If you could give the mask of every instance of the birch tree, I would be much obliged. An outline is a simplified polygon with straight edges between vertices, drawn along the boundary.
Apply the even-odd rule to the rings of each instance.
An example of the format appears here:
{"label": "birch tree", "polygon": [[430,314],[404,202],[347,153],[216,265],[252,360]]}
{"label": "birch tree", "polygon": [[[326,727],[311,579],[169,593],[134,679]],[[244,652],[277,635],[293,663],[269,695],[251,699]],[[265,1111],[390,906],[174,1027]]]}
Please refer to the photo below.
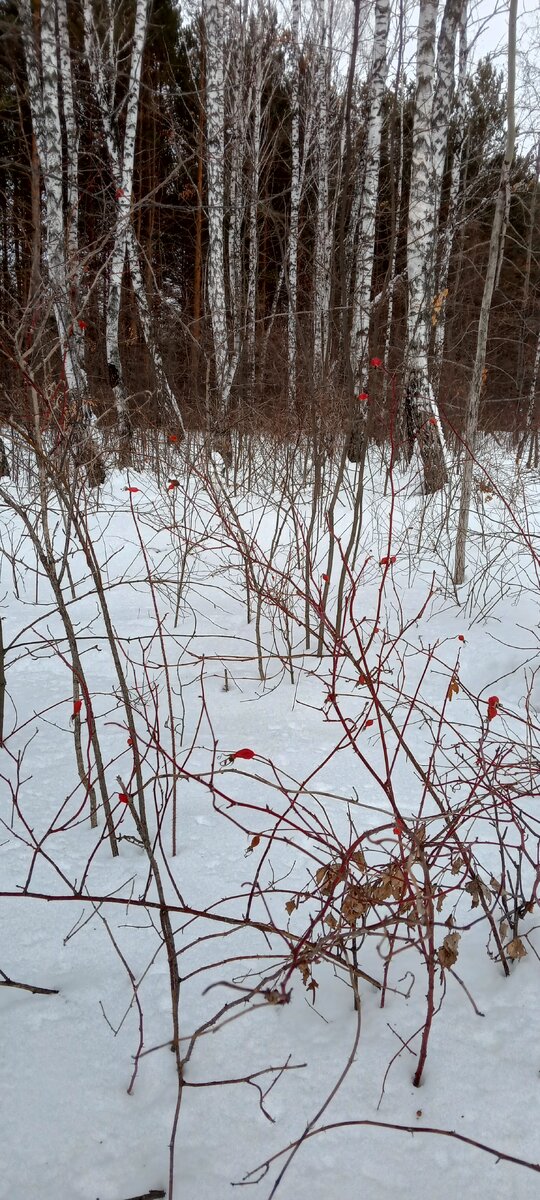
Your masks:
{"label": "birch tree", "polygon": [[255,26],[253,52],[254,58],[251,94],[252,99],[251,170],[248,234],[248,270],[246,308],[246,327],[248,378],[248,401],[252,404],[254,400],[256,367],[256,314],[258,258],[258,213],[260,178],[261,146],[261,115],[263,80],[263,49],[261,7],[259,2]]}
{"label": "birch tree", "polygon": [[408,336],[405,399],[407,427],[411,442],[416,439],[423,464],[425,491],[429,494],[443,486],[448,480],[444,437],[429,375],[428,361],[435,274],[436,187],[433,170],[432,118],[435,68],[436,24],[438,0],[420,0],[417,41],[416,86],[407,240],[408,301],[407,330]]}
{"label": "birch tree", "polygon": [[224,222],[228,224],[226,244],[226,263],[228,267],[228,293],[229,335],[232,339],[234,357],[237,362],[240,357],[244,319],[243,306],[242,230],[246,199],[243,175],[243,168],[246,151],[248,111],[251,99],[246,94],[245,78],[246,66],[245,21],[243,11],[233,8],[230,17],[230,24],[223,22],[222,54],[228,61],[228,70],[224,69],[224,95],[223,116],[224,124],[228,113],[228,145],[223,144],[223,166]]}
{"label": "birch tree", "polygon": [[224,241],[225,154],[224,133],[225,109],[224,46],[225,27],[224,18],[224,0],[204,0],[202,5],[206,46],[206,118],[208,253],[208,302],[211,323],[215,370],[216,404],[216,423],[219,429],[225,426],[232,386],[238,361],[238,346],[231,354],[229,347],[227,322]]}
{"label": "birch tree", "polygon": [[298,292],[298,246],[301,191],[300,168],[300,57],[299,34],[301,11],[301,0],[293,0],[291,33],[293,66],[291,90],[291,172],[288,249],[287,253],[288,265],[288,310],[287,333],[288,357],[288,401],[290,410],[295,410],[297,395],[297,314]]}
{"label": "birch tree", "polygon": [[120,130],[116,100],[117,53],[114,32],[114,14],[109,4],[106,8],[105,27],[101,35],[94,14],[92,0],[84,0],[84,20],[85,54],[103,129],[114,190],[115,213],[112,250],[109,264],[106,309],[106,327],[105,336],[109,380],[114,396],[123,456],[128,453],[128,442],[132,431],[119,340],[122,288],[126,258],[128,262],[143,335],[151,357],[162,400],[172,412],[180,430],[184,433],[184,423],[176,399],[167,379],[160,350],[153,332],[150,312],[140,265],[132,217],[135,154],[143,57],[148,25],[149,0],[136,0],[135,19],[131,50],[129,81],[124,105],[125,115],[123,134]]}
{"label": "birch tree", "polygon": [[328,104],[330,85],[330,73],[332,53],[331,29],[332,13],[331,0],[318,0],[319,33],[315,83],[316,107],[315,153],[316,159],[316,202],[313,293],[313,373],[315,392],[320,392],[323,382],[328,349],[330,318],[329,310],[330,304],[332,231],[330,219],[329,192],[329,121]]}
{"label": "birch tree", "polygon": [[352,309],[352,323],[350,345],[350,364],[354,396],[353,421],[348,450],[349,459],[360,462],[365,451],[367,422],[367,401],[369,382],[369,337],[371,314],[371,297],[375,252],[375,228],[383,116],[383,106],[388,67],[387,46],[390,18],[390,0],[375,0],[375,25],[369,82],[370,102],[367,135],[365,170],[362,189]]}
{"label": "birch tree", "polygon": [[[76,460],[87,465],[89,482],[96,485],[104,481],[104,471],[90,432],[91,414],[88,404],[88,384],[83,355],[82,327],[79,323],[77,289],[71,285],[78,277],[77,206],[77,136],[71,79],[71,61],[66,13],[61,0],[42,0],[39,27],[39,56],[36,42],[38,31],[34,24],[32,0],[18,0],[28,85],[28,96],[44,191],[45,260],[66,388],[71,403],[74,420],[71,431],[72,446]],[[64,161],[61,119],[61,95],[68,152],[74,154],[74,162],[68,165]],[[63,179],[67,180],[68,205],[67,230],[64,210]],[[63,69],[62,90],[59,77],[59,59]]]}

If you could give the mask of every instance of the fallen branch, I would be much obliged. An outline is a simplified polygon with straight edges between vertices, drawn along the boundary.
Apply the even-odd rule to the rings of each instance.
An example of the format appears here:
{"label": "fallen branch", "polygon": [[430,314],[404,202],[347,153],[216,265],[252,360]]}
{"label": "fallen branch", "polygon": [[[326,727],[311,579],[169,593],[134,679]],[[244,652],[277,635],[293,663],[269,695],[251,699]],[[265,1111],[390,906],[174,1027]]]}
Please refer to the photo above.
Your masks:
{"label": "fallen branch", "polygon": [[45,988],[12,980],[4,972],[0,970],[0,977],[1,975],[0,986],[11,987],[31,992],[33,994],[42,994],[46,995],[53,994],[60,994],[58,989]]}
{"label": "fallen branch", "polygon": [[[540,1173],[540,1164],[531,1162],[488,1145],[478,1140],[455,1131],[436,1127],[414,1126],[370,1119],[334,1122],[314,1129],[308,1129],[298,1138],[260,1164],[232,1186],[244,1186],[259,1183],[267,1174],[272,1164],[284,1155],[296,1148],[303,1142],[319,1134],[342,1128],[361,1127],[379,1128],[413,1134],[428,1134],[450,1138],[478,1149],[494,1157],[497,1162],[505,1161]],[[269,1196],[274,1195],[283,1175],[283,1168]]]}
{"label": "fallen branch", "polygon": [[164,1200],[166,1194],[164,1190],[160,1189],[158,1190],[154,1189],[152,1190],[134,1197],[128,1198],[128,1200]]}

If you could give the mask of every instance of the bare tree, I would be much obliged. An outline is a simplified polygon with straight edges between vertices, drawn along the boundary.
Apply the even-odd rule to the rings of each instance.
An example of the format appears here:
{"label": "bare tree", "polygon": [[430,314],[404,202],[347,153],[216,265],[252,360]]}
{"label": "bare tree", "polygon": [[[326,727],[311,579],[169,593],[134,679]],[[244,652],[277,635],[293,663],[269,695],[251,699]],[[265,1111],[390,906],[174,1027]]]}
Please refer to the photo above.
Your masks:
{"label": "bare tree", "polygon": [[207,145],[207,204],[209,249],[208,254],[208,300],[212,332],[215,370],[216,404],[216,424],[220,432],[226,422],[231,390],[238,363],[239,347],[230,352],[227,324],[224,237],[225,173],[225,93],[224,48],[225,25],[224,16],[224,0],[203,0],[203,14],[206,44],[206,123]]}
{"label": "bare tree", "polygon": [[142,65],[149,15],[149,0],[137,0],[131,52],[129,81],[124,105],[125,117],[121,131],[115,95],[117,48],[115,41],[114,14],[110,7],[106,8],[104,29],[100,29],[94,13],[93,0],[84,0],[85,54],[103,129],[114,188],[115,216],[112,251],[109,266],[106,311],[106,343],[109,380],[114,395],[123,452],[127,454],[131,428],[119,340],[122,290],[126,257],[128,262],[141,325],[162,397],[172,413],[180,430],[184,433],[184,424],[178,404],[166,376],[161,353],[152,329],[152,322],[141,269],[132,218],[135,153],[139,111]]}
{"label": "bare tree", "polygon": [[301,0],[293,0],[291,37],[292,43],[293,67],[291,91],[291,171],[288,252],[288,291],[289,295],[288,314],[288,399],[290,410],[295,408],[297,394],[297,311],[298,277],[298,248],[300,201],[301,197],[300,134],[300,62],[299,31],[301,11]]}
{"label": "bare tree", "polygon": [[370,106],[367,135],[366,162],[362,190],[353,297],[350,355],[354,395],[353,423],[348,448],[349,459],[361,461],[365,452],[367,423],[367,401],[369,382],[369,335],[372,309],[371,298],[373,273],[375,260],[375,228],[383,118],[383,106],[388,66],[387,46],[390,18],[390,0],[375,0],[375,26],[370,73]]}
{"label": "bare tree", "polygon": [[433,143],[439,144],[441,140],[440,130],[433,128],[433,99],[434,95],[437,0],[421,0],[418,23],[416,89],[407,242],[408,302],[408,337],[405,402],[408,435],[410,444],[416,439],[423,464],[425,489],[427,493],[435,492],[448,481],[444,438],[429,374],[428,359],[434,294],[435,262],[436,198],[438,190],[435,185]]}
{"label": "bare tree", "polygon": [[515,122],[516,44],[517,0],[510,0],[509,12],[507,94],[507,129],[504,155],[492,226],[488,258],[478,326],[476,352],[468,399],[464,440],[465,452],[462,477],[454,572],[454,581],[458,586],[465,581],[465,557],[473,479],[475,445],[481,394],[486,357],[490,313],[494,289],[503,253],[510,206],[510,172],[514,156],[516,127]]}
{"label": "bare tree", "polygon": [[[78,273],[77,202],[78,191],[77,168],[77,136],[71,79],[69,40],[65,9],[57,0],[43,0],[39,25],[35,24],[31,0],[20,0],[19,9],[28,85],[28,96],[44,192],[45,212],[46,263],[51,302],[56,325],[65,386],[72,406],[71,444],[76,462],[87,464],[90,484],[103,483],[104,471],[91,435],[91,410],[88,404],[88,382],[84,363],[83,326],[79,316],[77,287]],[[61,118],[61,98],[68,156],[73,154],[73,161],[67,164],[64,157]],[[63,179],[67,178],[68,213],[65,219]],[[63,78],[60,86],[59,61],[62,67]]]}

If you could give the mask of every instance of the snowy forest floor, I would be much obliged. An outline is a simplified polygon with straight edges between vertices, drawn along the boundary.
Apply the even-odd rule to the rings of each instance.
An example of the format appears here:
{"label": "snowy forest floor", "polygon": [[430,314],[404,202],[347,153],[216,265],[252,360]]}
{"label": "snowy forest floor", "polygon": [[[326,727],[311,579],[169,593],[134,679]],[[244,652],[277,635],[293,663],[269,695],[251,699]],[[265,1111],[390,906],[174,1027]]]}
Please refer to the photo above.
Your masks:
{"label": "snowy forest floor", "polygon": [[[317,472],[306,449],[245,442],[230,478],[192,441],[186,453],[162,446],[161,471],[114,471],[100,493],[67,489],[27,463],[1,488],[0,601],[5,662],[4,742],[0,750],[0,1009],[2,1019],[0,1189],[1,1200],[123,1200],[153,1192],[175,1200],[218,1200],[233,1195],[292,1200],[448,1200],[470,1192],[481,1200],[530,1200],[538,1195],[538,909],[540,718],[539,595],[540,483],[537,472],[519,472],[510,453],[489,437],[481,442],[465,584],[457,594],[450,579],[460,484],[426,501],[413,468],[388,472],[384,451],[370,452],[360,515],[356,468],[329,461]],[[40,995],[7,985],[10,980],[55,991]],[[173,1008],[178,1000],[179,1044],[174,1046]],[[93,793],[99,810],[96,828],[88,817]],[[103,797],[112,805],[109,833],[104,818]]]}

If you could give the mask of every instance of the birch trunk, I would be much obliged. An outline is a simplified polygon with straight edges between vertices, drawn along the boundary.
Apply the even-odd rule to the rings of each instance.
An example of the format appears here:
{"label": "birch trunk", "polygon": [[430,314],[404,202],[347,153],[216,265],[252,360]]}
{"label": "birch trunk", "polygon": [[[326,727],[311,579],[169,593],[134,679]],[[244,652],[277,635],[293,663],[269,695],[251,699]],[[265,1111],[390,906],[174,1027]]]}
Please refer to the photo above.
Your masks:
{"label": "birch trunk", "polygon": [[515,93],[517,0],[510,0],[509,13],[507,90],[507,127],[505,151],[491,234],[487,266],[479,320],[476,353],[468,400],[464,440],[465,452],[461,489],[454,572],[454,583],[459,586],[465,581],[465,557],[472,489],[475,445],[483,374],[485,365],[490,312],[499,263],[502,259],[509,208],[510,184],[510,172],[514,156],[515,142]]}
{"label": "birch trunk", "polygon": [[316,76],[316,86],[317,126],[316,130],[317,190],[314,259],[313,342],[313,374],[315,395],[319,401],[325,373],[329,333],[330,271],[332,232],[329,217],[329,152],[328,101],[331,55],[330,18],[326,0],[319,0],[320,25],[319,48]]}
{"label": "birch trunk", "polygon": [[360,214],[354,287],[350,353],[350,364],[354,397],[353,420],[347,455],[351,461],[362,461],[365,450],[367,425],[369,374],[369,342],[372,282],[375,257],[375,228],[381,145],[384,94],[388,69],[387,46],[390,16],[390,0],[375,0],[375,27],[370,74],[370,109],[367,135],[366,162]]}
{"label": "birch trunk", "polygon": [[200,48],[200,74],[198,92],[197,170],[197,200],[195,242],[194,277],[193,321],[192,336],[192,363],[193,383],[198,397],[199,391],[198,371],[200,352],[202,285],[202,238],[203,216],[203,176],[204,154],[204,128],[205,118],[203,97],[204,93],[205,66],[204,27],[201,20],[199,24]]}
{"label": "birch trunk", "polygon": [[350,369],[350,314],[349,263],[347,257],[347,244],[346,231],[351,208],[349,196],[352,167],[352,148],[351,121],[354,84],[356,76],[360,18],[361,0],[354,0],[354,15],[350,59],[348,68],[343,121],[344,138],[343,155],[343,172],[338,232],[340,327],[341,331],[341,354],[344,365],[346,386],[352,393],[352,377]]}
{"label": "birch trunk", "polygon": [[448,282],[451,258],[457,223],[458,206],[465,140],[464,131],[460,129],[463,119],[463,98],[466,79],[468,59],[467,28],[467,0],[465,0],[462,10],[459,30],[460,34],[459,67],[457,90],[457,102],[455,107],[454,120],[456,126],[460,131],[452,165],[447,217],[445,226],[440,235],[439,265],[436,289],[437,301],[432,318],[435,322],[435,332],[433,350],[433,384],[436,397],[438,398],[442,368],[445,331],[446,300],[448,293]]}
{"label": "birch trunk", "polygon": [[[234,13],[235,18],[231,33],[231,48],[229,72],[229,92],[231,96],[231,110],[229,139],[230,151],[230,165],[228,199],[228,225],[227,250],[229,285],[229,302],[228,306],[234,357],[239,358],[241,347],[241,329],[243,324],[242,301],[242,228],[244,204],[243,163],[246,144],[246,104],[244,94],[243,70],[245,59],[244,28],[241,13]],[[225,148],[224,144],[223,172],[225,189]]]}
{"label": "birch trunk", "polygon": [[434,82],[436,21],[438,0],[420,0],[417,46],[417,73],[407,240],[408,302],[407,330],[408,336],[405,400],[407,427],[410,444],[416,439],[423,466],[425,491],[429,494],[439,490],[448,480],[444,439],[438,411],[429,377],[428,360],[435,273],[436,189],[433,170],[432,123]]}
{"label": "birch trunk", "polygon": [[[396,82],[396,99],[399,106],[399,141],[397,183],[392,190],[392,230],[389,260],[388,277],[389,296],[386,323],[384,349],[384,357],[383,398],[385,405],[388,404],[390,349],[396,286],[396,273],[398,242],[398,236],[401,223],[403,192],[404,140],[404,110],[405,104],[401,61],[400,68]],[[392,138],[391,145],[391,154],[395,147],[395,143]]]}
{"label": "birch trunk", "polygon": [[[67,145],[76,151],[77,135],[74,127],[75,117],[71,87],[69,38],[54,0],[42,0],[39,31],[41,55],[39,60],[36,43],[37,31],[34,26],[32,0],[18,0],[31,115],[43,183],[45,206],[44,221],[46,266],[66,388],[72,407],[71,443],[75,461],[87,465],[89,483],[94,486],[104,481],[104,470],[90,433],[91,413],[87,404],[88,386],[84,365],[82,340],[74,331],[75,324],[70,283],[70,258],[74,255],[74,267],[77,259],[76,227],[67,237],[64,215],[63,182],[65,171],[72,205],[77,187],[76,167],[65,167],[60,116],[59,55],[70,78],[64,81],[64,109]],[[60,33],[57,38],[57,19]]]}
{"label": "birch trunk", "polygon": [[293,70],[291,92],[291,174],[290,197],[290,218],[288,248],[288,318],[287,327],[288,349],[288,400],[290,413],[295,410],[297,401],[297,313],[298,291],[298,246],[301,191],[300,174],[300,58],[299,33],[301,10],[301,0],[293,0],[292,19],[292,32]]}
{"label": "birch trunk", "polygon": [[130,234],[135,146],[137,129],[142,61],[147,30],[148,14],[148,0],[136,0],[135,21],[131,55],[130,74],[126,104],[125,126],[122,156],[115,182],[116,217],[113,249],[110,262],[106,314],[106,344],[109,379],[114,394],[118,417],[119,434],[122,441],[129,437],[131,431],[119,344],[119,326],[123,275],[128,239]]}
{"label": "birch trunk", "polygon": [[246,306],[247,357],[248,377],[247,399],[249,404],[253,405],[255,398],[256,361],[256,319],[258,252],[258,225],[257,218],[259,198],[261,137],[261,113],[263,74],[262,53],[262,25],[258,18],[256,29],[253,94],[252,164],[249,215],[248,278]]}
{"label": "birch trunk", "polygon": [[224,52],[224,0],[203,0],[203,14],[206,43],[206,104],[207,172],[208,260],[208,295],[214,355],[216,395],[216,422],[219,432],[225,429],[231,388],[238,360],[236,354],[230,355],[227,330],[224,243],[224,131],[225,109]]}
{"label": "birch trunk", "polygon": [[134,162],[140,98],[142,64],[149,17],[149,0],[137,0],[130,66],[130,76],[125,107],[125,126],[122,137],[119,130],[115,100],[116,54],[114,35],[114,16],[110,4],[106,4],[106,22],[102,41],[98,34],[91,0],[84,0],[84,32],[85,52],[95,96],[98,104],[115,192],[115,219],[112,252],[109,265],[106,310],[106,346],[109,381],[113,392],[117,414],[122,458],[127,461],[131,431],[119,340],[122,287],[126,257],[128,257],[134,293],[143,334],[152,362],[160,395],[174,415],[179,431],[185,432],[181,412],[167,378],[160,350],[154,334],[151,315],[140,265],[132,218]]}

